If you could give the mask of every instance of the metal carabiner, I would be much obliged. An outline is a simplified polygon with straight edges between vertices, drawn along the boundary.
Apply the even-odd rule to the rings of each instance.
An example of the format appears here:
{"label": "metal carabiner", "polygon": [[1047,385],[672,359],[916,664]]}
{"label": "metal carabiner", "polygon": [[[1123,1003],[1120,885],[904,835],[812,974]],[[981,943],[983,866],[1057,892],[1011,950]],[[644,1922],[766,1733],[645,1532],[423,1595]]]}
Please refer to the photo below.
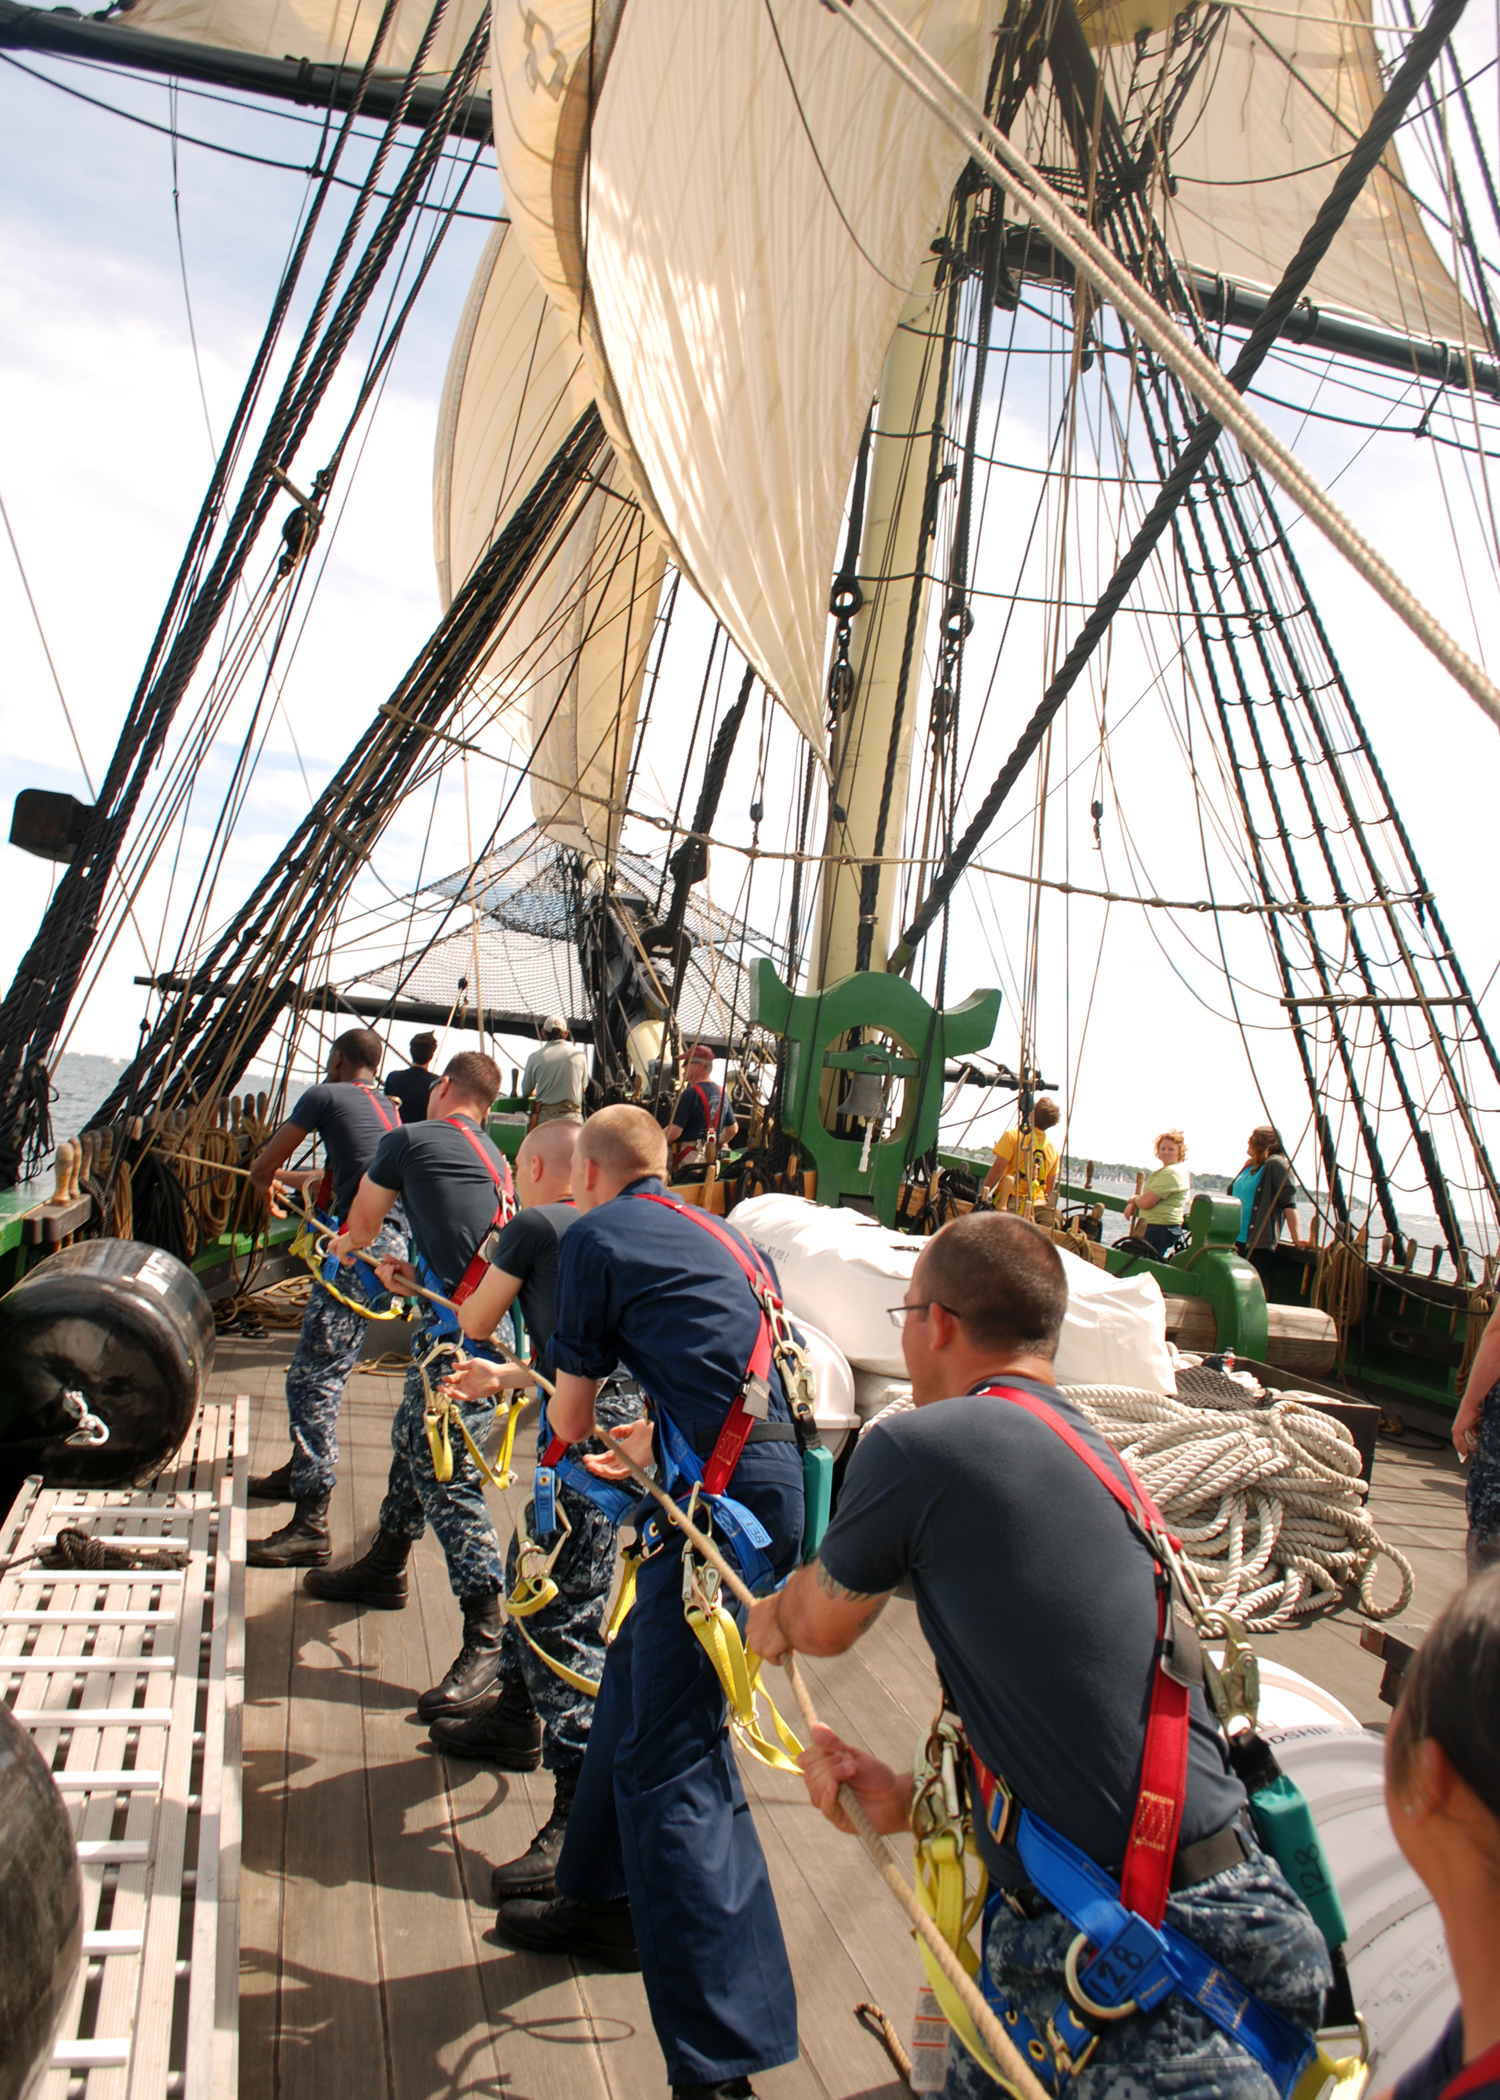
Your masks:
{"label": "metal carabiner", "polygon": [[83,1394],[75,1389],[65,1389],[60,1396],[61,1404],[66,1415],[77,1424],[76,1428],[62,1440],[67,1447],[98,1448],[110,1441],[110,1426],[91,1412]]}

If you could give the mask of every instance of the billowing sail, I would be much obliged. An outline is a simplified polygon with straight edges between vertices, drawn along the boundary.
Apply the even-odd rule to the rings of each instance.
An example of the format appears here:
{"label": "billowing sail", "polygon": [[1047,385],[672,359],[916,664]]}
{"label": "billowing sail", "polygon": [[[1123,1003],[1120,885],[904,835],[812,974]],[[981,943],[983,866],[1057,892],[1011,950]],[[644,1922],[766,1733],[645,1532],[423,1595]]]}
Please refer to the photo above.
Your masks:
{"label": "billowing sail", "polygon": [[[1383,91],[1367,0],[1281,0],[1276,13],[1228,8],[1217,42],[1173,126],[1167,162],[1176,193],[1166,204],[1165,224],[1171,247],[1182,261],[1207,272],[1270,288],[1292,258]],[[1483,329],[1452,283],[1391,148],[1358,200],[1309,289],[1312,301],[1371,318],[1403,334],[1484,345]],[[1133,52],[1114,61],[1115,91],[1122,94]]]}
{"label": "billowing sail", "polygon": [[[614,858],[640,692],[666,558],[612,455],[605,455],[594,490],[561,547],[528,590],[504,629],[481,682],[498,716],[532,754],[531,794],[537,821],[557,840],[599,857]],[[591,398],[579,344],[552,307],[507,225],[493,232],[477,269],[450,359],[440,411],[434,475],[434,537],[440,588],[447,604],[502,528]]]}
{"label": "billowing sail", "polygon": [[[895,323],[963,163],[963,148],[832,14],[809,0],[683,6],[682,0],[623,0],[615,14],[579,3],[550,15],[547,43],[503,5],[495,21],[496,143],[509,210],[544,283],[581,330],[603,416],[643,504],[686,573],[814,745],[824,746],[822,680],[829,583],[859,435]],[[900,0],[899,13],[971,94],[982,95],[1002,0]],[[595,109],[586,164],[581,157],[583,117]]]}
{"label": "billowing sail", "polygon": [[[306,59],[317,64],[364,65],[383,12],[381,0],[136,0],[111,20],[121,27],[193,43],[277,58]],[[432,14],[431,0],[401,0],[379,57],[380,68],[405,72],[411,65]],[[453,69],[483,10],[484,0],[450,0],[423,71],[441,75]]]}

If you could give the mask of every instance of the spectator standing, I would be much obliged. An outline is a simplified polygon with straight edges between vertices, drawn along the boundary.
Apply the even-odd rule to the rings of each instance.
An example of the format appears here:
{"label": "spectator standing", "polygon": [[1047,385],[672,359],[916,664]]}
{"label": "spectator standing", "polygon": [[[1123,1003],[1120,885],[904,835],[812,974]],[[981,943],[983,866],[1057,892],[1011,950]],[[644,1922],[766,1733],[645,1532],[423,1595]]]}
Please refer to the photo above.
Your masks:
{"label": "spectator standing", "polygon": [[1186,1147],[1183,1131],[1174,1129],[1159,1134],[1152,1149],[1160,1165],[1146,1177],[1137,1196],[1126,1203],[1124,1215],[1128,1220],[1139,1221],[1139,1235],[1159,1259],[1168,1261],[1184,1238],[1184,1220],[1191,1184],[1185,1163]]}
{"label": "spectator standing", "polygon": [[1498,1298],[1468,1374],[1461,1404],[1453,1425],[1452,1437],[1460,1462],[1468,1467],[1466,1495],[1468,1523],[1466,1554],[1471,1578],[1500,1559],[1500,1397],[1500,1302]]}
{"label": "spectator standing", "polygon": [[1301,1237],[1296,1207],[1295,1176],[1276,1127],[1264,1124],[1250,1133],[1248,1165],[1259,1169],[1248,1216],[1244,1216],[1244,1244],[1241,1250],[1251,1256],[1268,1253],[1279,1240],[1284,1223],[1291,1243],[1299,1246]]}
{"label": "spectator standing", "polygon": [[1014,1191],[1017,1195],[1017,1209],[1028,1215],[1038,1204],[1054,1202],[1060,1159],[1058,1147],[1045,1135],[1061,1121],[1061,1110],[1052,1098],[1044,1095],[1035,1102],[1028,1129],[1019,1124],[1004,1133],[994,1146],[993,1161],[983,1187],[986,1193],[993,1192],[994,1209],[1004,1211]]}
{"label": "spectator standing", "polygon": [[543,1044],[531,1053],[523,1070],[520,1091],[522,1100],[533,1100],[532,1127],[560,1118],[576,1120],[582,1115],[587,1076],[587,1052],[570,1040],[566,1021],[558,1015],[547,1016],[542,1023]]}
{"label": "spectator standing", "polygon": [[1439,1615],[1408,1671],[1402,1698],[1386,1739],[1386,1806],[1401,1852],[1430,1892],[1443,1920],[1448,1953],[1461,2003],[1436,2047],[1379,2100],[1500,2100],[1500,1568],[1492,1568],[1470,1583]]}
{"label": "spectator standing", "polygon": [[437,1035],[425,1031],[412,1038],[409,1045],[411,1065],[387,1078],[385,1091],[398,1102],[401,1123],[413,1124],[425,1121],[429,1095],[439,1081],[430,1068],[438,1047]]}

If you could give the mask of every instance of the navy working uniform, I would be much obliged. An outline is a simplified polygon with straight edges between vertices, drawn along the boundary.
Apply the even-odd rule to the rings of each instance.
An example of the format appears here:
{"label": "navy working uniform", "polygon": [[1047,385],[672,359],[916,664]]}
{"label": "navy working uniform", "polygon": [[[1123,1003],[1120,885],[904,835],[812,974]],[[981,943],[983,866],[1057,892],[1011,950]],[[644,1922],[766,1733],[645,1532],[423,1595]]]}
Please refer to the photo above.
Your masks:
{"label": "navy working uniform", "polygon": [[[860,1439],[818,1558],[834,1581],[860,1594],[883,1595],[910,1579],[921,1626],[983,1774],[974,1774],[975,1838],[993,1890],[983,1918],[985,1991],[1043,2035],[1065,1993],[1064,1966],[1075,1925],[1039,1893],[1006,1824],[997,1844],[980,1803],[988,1774],[999,1775],[1025,1809],[1119,1881],[1141,1783],[1158,1623],[1154,1558],[1141,1535],[1056,1429],[1018,1404],[981,1390],[885,1420]],[[1188,1691],[1185,1799],[1164,1921],[1305,2037],[1317,2025],[1333,1974],[1314,1920],[1242,1823],[1247,1800],[1200,1687]],[[1108,2023],[1089,2060],[1066,2087],[1070,2100],[1271,2100],[1279,2089],[1258,2062],[1202,2010],[1175,1991],[1154,2010]],[[1093,1424],[1054,1387],[1009,1376],[996,1384],[1044,1403],[1121,1483],[1125,1471]],[[980,2100],[1001,2090],[954,2039],[944,2091],[949,2100]]]}
{"label": "navy working uniform", "polygon": [[[458,1115],[398,1127],[383,1139],[367,1172],[373,1185],[399,1193],[406,1214],[419,1282],[447,1298],[475,1285],[482,1270],[481,1249],[513,1195],[509,1164],[471,1119]],[[454,1435],[452,1481],[437,1483],[424,1424],[426,1394],[419,1365],[445,1337],[459,1347],[462,1339],[454,1315],[422,1301],[412,1340],[412,1362],[392,1425],[393,1458],[378,1521],[383,1532],[415,1543],[430,1522],[445,1554],[453,1594],[461,1600],[497,1595],[503,1587],[499,1542],[483,1496],[482,1480],[461,1437]],[[457,1404],[456,1410],[481,1450],[495,1423],[493,1398]],[[426,1366],[434,1390],[445,1369],[440,1359]],[[502,1340],[510,1335],[508,1322],[499,1330]]]}
{"label": "navy working uniform", "polygon": [[[368,1321],[315,1278],[295,1351],[285,1381],[292,1449],[289,1492],[298,1501],[330,1495],[336,1482],[338,1417],[347,1380],[362,1354],[369,1331]],[[359,1082],[328,1082],[307,1089],[287,1117],[292,1126],[322,1139],[327,1167],[322,1184],[314,1193],[316,1207],[328,1222],[342,1221],[384,1135],[399,1126],[396,1105],[376,1085]],[[387,1214],[377,1238],[363,1258],[368,1262],[406,1255],[405,1219],[399,1205]]]}
{"label": "navy working uniform", "polygon": [[[565,1461],[577,1482],[561,1479],[555,1497],[569,1530],[548,1570],[558,1592],[556,1599],[520,1622],[508,1617],[503,1635],[500,1689],[523,1686],[531,1709],[542,1723],[542,1764],[555,1773],[575,1772],[581,1766],[593,1719],[594,1701],[549,1668],[537,1648],[576,1673],[598,1681],[605,1659],[604,1615],[615,1571],[618,1521],[636,1499],[634,1493],[589,1477],[578,1462],[584,1449],[603,1451],[603,1445],[593,1441],[570,1448]],[[519,1302],[539,1372],[551,1379],[550,1345],[556,1322],[556,1291],[563,1237],[580,1218],[571,1199],[522,1209],[497,1235],[488,1257],[495,1268],[520,1281]],[[642,1417],[641,1388],[628,1375],[616,1373],[596,1397],[595,1416],[601,1428],[617,1429]],[[525,1535],[550,1552],[561,1526],[539,1532],[533,1499],[524,1510]],[[514,1590],[519,1540],[513,1538],[506,1558],[507,1590]],[[538,1430],[538,1458],[550,1442],[544,1410]]]}
{"label": "navy working uniform", "polygon": [[[792,2060],[798,2049],[794,1988],[764,1858],[733,1757],[720,1682],[682,1612],[683,1561],[674,1530],[664,1542],[648,1521],[634,1604],[609,1650],[578,1790],[555,1880],[560,1896],[605,1904],[628,1896],[651,2014],[672,2084],[723,2082]],[[641,1382],[656,1423],[659,1460],[684,1438],[689,1466],[706,1461],[744,1383],[761,1331],[761,1312],[737,1261],[700,1222],[667,1199],[661,1179],[646,1176],[577,1221],[563,1240],[552,1359],[558,1370],[598,1381],[622,1364]],[[767,1438],[751,1436],[727,1489],[752,1524],[729,1527],[715,1509],[713,1531],[755,1585],[769,1588],[798,1562],[803,1525],[802,1463],[779,1373],[771,1367]]]}

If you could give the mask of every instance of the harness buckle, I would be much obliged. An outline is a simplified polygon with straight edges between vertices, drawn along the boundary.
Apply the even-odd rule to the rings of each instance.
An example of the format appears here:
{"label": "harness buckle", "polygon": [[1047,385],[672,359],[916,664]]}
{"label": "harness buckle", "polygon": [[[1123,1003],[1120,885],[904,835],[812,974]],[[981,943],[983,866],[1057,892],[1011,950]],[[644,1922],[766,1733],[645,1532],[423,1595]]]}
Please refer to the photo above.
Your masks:
{"label": "harness buckle", "polygon": [[1098,2047],[1100,2034],[1077,2023],[1071,2025],[1067,2039],[1059,2031],[1056,2015],[1045,2022],[1045,2035],[1059,2075],[1065,2078],[1076,2077],[1089,2063]]}

